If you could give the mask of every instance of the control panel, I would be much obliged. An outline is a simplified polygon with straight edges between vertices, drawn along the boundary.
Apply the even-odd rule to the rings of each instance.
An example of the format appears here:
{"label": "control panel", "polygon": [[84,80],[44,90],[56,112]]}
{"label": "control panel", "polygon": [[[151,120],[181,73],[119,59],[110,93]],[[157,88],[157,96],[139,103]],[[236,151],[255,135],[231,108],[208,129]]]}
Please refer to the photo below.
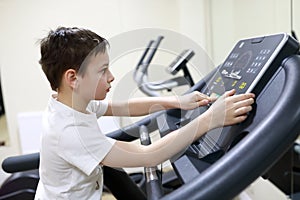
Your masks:
{"label": "control panel", "polygon": [[205,92],[206,94],[218,97],[230,89],[235,89],[239,95],[239,93],[244,93],[253,92],[256,86],[265,75],[271,75],[275,72],[283,58],[297,51],[298,45],[296,41],[286,33],[278,34],[260,37],[245,39],[239,41],[235,46],[213,77],[209,82]]}

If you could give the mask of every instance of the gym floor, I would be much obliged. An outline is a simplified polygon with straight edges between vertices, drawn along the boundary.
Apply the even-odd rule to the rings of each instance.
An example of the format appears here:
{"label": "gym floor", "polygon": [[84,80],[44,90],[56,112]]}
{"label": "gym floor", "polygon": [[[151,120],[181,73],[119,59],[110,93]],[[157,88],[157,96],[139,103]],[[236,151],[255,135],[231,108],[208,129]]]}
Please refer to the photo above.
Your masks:
{"label": "gym floor", "polygon": [[102,200],[116,200],[116,198],[112,195],[109,193],[104,192],[102,196]]}

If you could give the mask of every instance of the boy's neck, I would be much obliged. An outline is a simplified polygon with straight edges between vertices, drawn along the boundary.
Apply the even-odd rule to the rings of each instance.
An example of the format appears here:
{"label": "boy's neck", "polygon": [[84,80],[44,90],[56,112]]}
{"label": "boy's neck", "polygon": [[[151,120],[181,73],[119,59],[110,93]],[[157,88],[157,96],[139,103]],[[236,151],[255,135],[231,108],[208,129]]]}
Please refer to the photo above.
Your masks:
{"label": "boy's neck", "polygon": [[86,108],[89,102],[87,102],[79,98],[74,94],[71,94],[63,92],[58,92],[57,97],[57,101],[58,101],[72,108],[77,111],[84,113],[89,113],[86,110]]}

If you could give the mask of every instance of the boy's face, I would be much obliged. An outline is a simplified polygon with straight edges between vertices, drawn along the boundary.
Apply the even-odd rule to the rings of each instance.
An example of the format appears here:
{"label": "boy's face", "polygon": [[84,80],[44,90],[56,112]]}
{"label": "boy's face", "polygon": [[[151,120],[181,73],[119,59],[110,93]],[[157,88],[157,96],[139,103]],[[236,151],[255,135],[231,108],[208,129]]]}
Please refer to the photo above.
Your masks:
{"label": "boy's face", "polygon": [[106,95],[111,87],[110,83],[114,80],[114,76],[112,74],[109,69],[109,57],[107,53],[107,52],[103,53],[99,53],[94,57],[93,55],[90,59],[89,64],[88,64],[85,72],[84,75],[79,77],[80,82],[79,83],[79,88],[78,88],[80,92],[87,101],[92,100],[101,100],[105,99]]}

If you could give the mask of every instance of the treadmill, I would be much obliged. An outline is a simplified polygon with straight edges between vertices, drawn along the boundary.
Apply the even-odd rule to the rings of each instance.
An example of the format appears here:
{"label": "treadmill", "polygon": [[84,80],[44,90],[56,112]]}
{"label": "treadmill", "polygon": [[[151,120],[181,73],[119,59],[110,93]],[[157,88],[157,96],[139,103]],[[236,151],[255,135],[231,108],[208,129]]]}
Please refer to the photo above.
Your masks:
{"label": "treadmill", "polygon": [[[239,41],[222,64],[190,88],[187,93],[197,90],[208,95],[219,96],[227,90],[235,88],[237,93],[252,92],[256,94],[256,102],[246,121],[239,124],[212,130],[188,147],[185,151],[170,160],[181,184],[162,196],[152,199],[201,199],[205,200],[216,199],[231,199],[235,197],[260,176],[270,179],[279,189],[283,188],[280,180],[276,180],[285,169],[276,166],[284,158],[290,160],[289,151],[293,151],[294,143],[300,132],[300,95],[298,91],[300,83],[300,68],[299,43],[285,32],[277,34],[245,39]],[[137,122],[122,129],[109,133],[107,136],[125,141],[131,141],[139,138],[139,131],[141,126],[149,132],[159,130],[162,137],[170,132],[183,126],[208,109],[208,107],[202,107],[187,111],[176,109],[154,113]],[[9,157],[1,165],[6,172],[12,173],[37,168],[39,155],[37,152],[25,158],[21,156]],[[109,189],[118,193],[124,192],[127,196],[120,195],[118,199],[126,198],[137,199],[146,199],[139,189],[127,183],[128,179],[123,179],[123,175],[117,174],[112,169],[111,174],[116,182],[111,183]],[[291,196],[299,191],[299,187],[291,185],[294,190],[287,191]],[[155,194],[157,191],[146,191]]]}
{"label": "treadmill", "polygon": [[[297,54],[300,46],[297,41],[285,33],[276,34],[240,40],[235,46],[222,65],[192,88],[208,95],[217,97],[221,95],[227,90],[236,89],[237,93],[243,93],[252,92],[256,94],[256,102],[246,121],[236,125],[215,129],[209,132],[196,142],[189,146],[182,156],[172,161],[173,166],[183,185],[178,189],[167,195],[162,199],[182,199],[186,198],[197,199],[232,199],[250,184],[260,176],[268,178],[281,189],[283,180],[273,179],[287,172],[282,170],[271,171],[273,167],[286,152],[290,151],[299,133],[299,101],[300,96],[297,91],[300,77],[300,58]],[[159,116],[158,128],[163,135],[183,126],[208,109],[207,107],[201,107],[191,111],[168,110]],[[300,190],[299,186],[290,185],[296,191],[284,191],[287,195],[292,195]],[[267,176],[271,172],[272,176]]]}

